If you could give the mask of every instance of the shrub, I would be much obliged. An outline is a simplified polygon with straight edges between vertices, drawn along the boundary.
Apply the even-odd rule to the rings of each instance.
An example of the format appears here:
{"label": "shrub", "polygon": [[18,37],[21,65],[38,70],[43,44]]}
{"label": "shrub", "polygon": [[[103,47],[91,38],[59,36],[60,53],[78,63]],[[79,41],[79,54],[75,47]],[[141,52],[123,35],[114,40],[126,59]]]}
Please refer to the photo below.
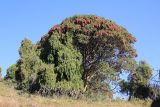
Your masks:
{"label": "shrub", "polygon": [[12,79],[10,80],[15,81],[15,74],[17,70],[18,69],[16,64],[14,64],[10,66],[7,70],[7,74],[5,78],[6,79]]}
{"label": "shrub", "polygon": [[2,68],[0,66],[0,78],[2,78]]}

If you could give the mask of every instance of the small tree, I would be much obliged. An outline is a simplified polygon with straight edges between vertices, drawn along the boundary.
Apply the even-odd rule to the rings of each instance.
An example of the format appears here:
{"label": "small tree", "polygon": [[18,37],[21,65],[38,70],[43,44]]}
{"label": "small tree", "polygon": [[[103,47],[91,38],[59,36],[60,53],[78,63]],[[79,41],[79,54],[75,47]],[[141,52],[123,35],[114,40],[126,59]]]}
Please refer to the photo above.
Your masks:
{"label": "small tree", "polygon": [[0,78],[2,78],[2,68],[0,66]]}
{"label": "small tree", "polygon": [[24,39],[21,44],[21,46],[19,50],[20,56],[20,58],[17,63],[17,69],[15,73],[15,78],[19,85],[18,88],[29,91],[29,92],[33,92],[38,91],[41,87],[42,85],[49,88],[54,88],[55,86],[56,79],[54,71],[54,66],[49,64],[46,64],[41,61],[38,56],[38,54],[35,49],[35,45],[32,44],[28,39]]}
{"label": "small tree", "polygon": [[7,76],[6,74],[5,79],[12,79],[10,80],[15,81],[15,74],[17,70],[18,69],[16,64],[14,64],[10,66],[7,70]]}
{"label": "small tree", "polygon": [[150,90],[151,92],[149,85],[149,80],[152,75],[152,70],[149,65],[148,65],[146,61],[140,61],[140,63],[139,63],[135,73],[130,74],[130,75],[127,82],[126,81],[122,81],[121,84],[121,91],[122,93],[126,93],[129,95],[129,99],[130,101],[132,96],[137,98],[144,99],[149,97],[150,95]]}

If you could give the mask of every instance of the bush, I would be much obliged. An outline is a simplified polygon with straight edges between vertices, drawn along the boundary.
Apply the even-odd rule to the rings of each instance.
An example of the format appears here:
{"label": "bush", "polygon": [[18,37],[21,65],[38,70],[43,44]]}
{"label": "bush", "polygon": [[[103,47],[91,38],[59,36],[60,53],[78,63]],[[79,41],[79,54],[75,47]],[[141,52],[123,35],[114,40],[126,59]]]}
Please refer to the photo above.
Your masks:
{"label": "bush", "polygon": [[0,78],[2,78],[2,68],[0,66]]}
{"label": "bush", "polygon": [[12,79],[10,80],[15,81],[15,74],[18,69],[16,64],[14,64],[10,66],[7,70],[7,74],[5,78],[6,79]]}

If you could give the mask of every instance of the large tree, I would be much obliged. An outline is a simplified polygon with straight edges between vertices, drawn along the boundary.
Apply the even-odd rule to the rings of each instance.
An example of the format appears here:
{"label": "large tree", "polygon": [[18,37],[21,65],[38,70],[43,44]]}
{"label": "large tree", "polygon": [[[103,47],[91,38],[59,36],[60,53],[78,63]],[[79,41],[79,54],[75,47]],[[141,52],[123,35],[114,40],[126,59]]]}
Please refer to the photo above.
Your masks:
{"label": "large tree", "polygon": [[[39,44],[38,48],[40,48],[41,52],[41,59],[47,63],[54,63],[56,68],[60,65],[59,62],[60,59],[58,54],[60,50],[56,47],[54,46],[57,41],[53,42],[52,38],[58,38],[58,42],[66,47],[70,44],[74,50],[79,50],[77,51],[81,53],[82,59],[78,57],[75,59],[82,60],[82,65],[81,70],[82,74],[82,78],[84,82],[84,91],[91,89],[98,89],[103,86],[102,85],[102,84],[109,85],[104,82],[107,79],[108,75],[114,74],[115,76],[119,74],[121,72],[125,70],[130,71],[134,71],[135,69],[135,60],[136,54],[135,50],[132,45],[133,45],[136,40],[126,29],[120,26],[109,20],[104,19],[104,18],[92,15],[83,15],[79,16],[76,16],[68,18],[61,23],[61,24],[54,26],[49,30],[48,34],[43,37],[42,38]],[[63,75],[60,70],[58,71],[57,71],[59,78]],[[67,73],[66,70],[65,73]],[[72,66],[67,66],[70,67]]]}
{"label": "large tree", "polygon": [[[16,80],[20,83],[21,87],[28,87],[33,86],[29,83],[33,83],[33,80],[38,81],[38,83],[43,84],[48,87],[55,88],[60,88],[64,90],[76,90],[86,92],[86,91],[95,92],[110,92],[109,81],[115,81],[119,78],[119,74],[124,71],[135,72],[135,62],[136,52],[132,45],[136,42],[136,39],[124,28],[109,20],[93,15],[81,15],[72,17],[66,19],[60,24],[53,26],[46,35],[44,35],[38,43],[34,45],[29,40],[25,39],[22,43],[20,49],[20,59],[17,64],[16,76]],[[46,73],[50,74],[50,76],[45,77]],[[50,83],[45,84],[47,80]],[[32,78],[35,77],[35,79]]]}

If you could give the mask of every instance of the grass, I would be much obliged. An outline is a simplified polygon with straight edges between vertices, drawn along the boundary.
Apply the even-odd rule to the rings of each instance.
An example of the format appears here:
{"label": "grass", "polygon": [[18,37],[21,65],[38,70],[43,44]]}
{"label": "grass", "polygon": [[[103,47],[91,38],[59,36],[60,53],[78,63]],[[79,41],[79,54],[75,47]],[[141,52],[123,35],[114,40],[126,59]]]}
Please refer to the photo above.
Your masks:
{"label": "grass", "polygon": [[130,102],[118,100],[119,101],[113,101],[109,100],[105,101],[98,101],[94,102],[81,100],[75,100],[68,98],[45,98],[40,96],[34,95],[23,94],[19,95],[20,94],[17,94],[21,92],[14,90],[14,87],[10,85],[6,85],[4,82],[0,82],[0,107],[149,107],[149,102],[143,101],[132,101]]}

